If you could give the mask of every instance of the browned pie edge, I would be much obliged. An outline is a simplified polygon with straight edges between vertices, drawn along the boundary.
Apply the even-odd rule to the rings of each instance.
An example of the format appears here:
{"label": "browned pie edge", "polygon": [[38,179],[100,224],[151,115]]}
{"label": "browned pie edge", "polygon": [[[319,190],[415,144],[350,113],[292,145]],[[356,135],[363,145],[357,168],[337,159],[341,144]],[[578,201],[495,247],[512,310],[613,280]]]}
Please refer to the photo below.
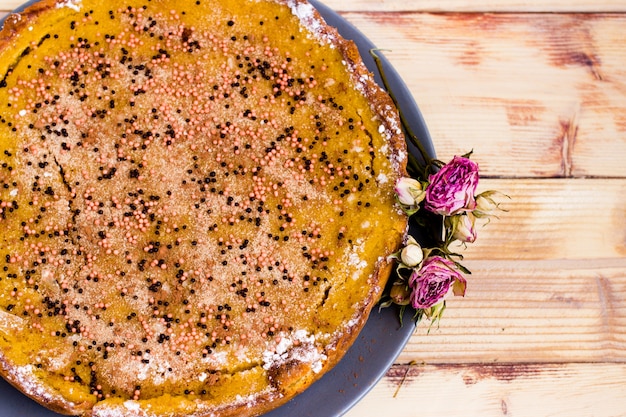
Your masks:
{"label": "browned pie edge", "polygon": [[[219,408],[203,408],[201,401],[197,410],[191,414],[168,414],[168,417],[233,417],[258,416],[278,407],[302,392],[339,362],[364,326],[372,309],[378,301],[393,267],[392,261],[386,258],[399,249],[402,243],[400,239],[393,244],[389,244],[385,252],[380,254],[372,279],[373,285],[362,305],[357,319],[337,333],[339,337],[326,347],[325,353],[327,357],[320,372],[314,373],[308,364],[292,363],[270,369],[269,373],[276,389],[269,393],[259,395],[251,402],[240,402]],[[319,13],[312,7],[311,13],[300,19],[303,26],[322,42],[331,42],[342,55],[355,85],[369,100],[372,111],[379,117],[379,121],[385,129],[383,135],[387,137],[389,148],[388,154],[398,177],[406,176],[406,146],[397,109],[389,95],[375,83],[372,73],[366,67],[354,42],[343,38],[335,28],[328,25]],[[0,376],[34,400],[54,411],[68,415],[119,417],[134,416],[155,416],[151,413],[134,412],[123,407],[116,407],[109,410],[99,406],[95,415],[92,411],[93,403],[73,403],[64,398],[35,377],[27,378],[12,364],[8,362],[0,351]],[[42,14],[63,4],[67,4],[67,0],[41,0],[21,12],[8,15],[0,32],[0,53],[11,46],[14,39]],[[297,17],[296,9],[304,7],[309,10],[310,3],[306,0],[270,0],[289,7]],[[406,221],[399,228],[406,229]]]}

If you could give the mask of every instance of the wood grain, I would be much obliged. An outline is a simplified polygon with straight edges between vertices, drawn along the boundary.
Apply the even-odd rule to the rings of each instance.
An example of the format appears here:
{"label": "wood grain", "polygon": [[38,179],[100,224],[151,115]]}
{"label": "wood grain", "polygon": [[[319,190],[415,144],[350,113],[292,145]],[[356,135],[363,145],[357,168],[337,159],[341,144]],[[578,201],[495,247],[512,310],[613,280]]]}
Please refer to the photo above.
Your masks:
{"label": "wood grain", "polygon": [[345,17],[364,31],[379,48],[392,50],[386,53],[408,85],[424,115],[439,154],[464,153],[473,147],[486,175],[518,177],[618,177],[625,176],[626,140],[626,49],[620,40],[626,21],[625,15],[454,14],[400,13],[346,13]]}
{"label": "wood grain", "polygon": [[[409,11],[432,12],[460,11],[469,12],[607,12],[621,12],[626,11],[626,6],[622,0],[604,0],[600,1],[588,0],[551,0],[547,1],[537,0],[482,0],[478,1],[458,0],[438,0],[434,1],[412,0],[362,0],[356,1],[334,0],[323,0],[323,2],[338,11]],[[26,0],[1,0],[0,5],[0,10],[12,10],[23,4]]]}
{"label": "wood grain", "polygon": [[463,263],[473,272],[468,278],[468,287],[465,298],[453,297],[448,300],[443,319],[438,326],[429,326],[428,322],[421,323],[400,357],[398,362],[437,363],[563,362],[626,362],[626,258],[571,261],[558,260],[540,261],[477,261],[467,260]]}
{"label": "wood grain", "polygon": [[323,0],[323,2],[338,11],[375,11],[379,12],[400,11],[435,12],[538,12],[542,13],[547,12],[621,12],[626,11],[626,4],[619,0],[604,0],[600,1],[586,0],[483,0],[474,1],[462,0],[437,0],[433,1],[415,0],[363,0],[355,1],[333,0]]}
{"label": "wood grain", "polygon": [[626,398],[623,394],[626,383],[626,365],[609,363],[583,364],[528,364],[455,365],[395,365],[368,396],[347,413],[345,417],[382,416],[422,417],[461,416],[499,417],[504,416],[529,417],[545,416],[556,417],[617,417],[626,415]]}
{"label": "wood grain", "polygon": [[502,207],[509,211],[500,213],[498,219],[494,219],[487,226],[479,221],[477,225],[478,240],[463,250],[468,259],[479,260],[564,259],[590,259],[617,258],[626,256],[626,179],[497,179],[485,178],[479,185],[479,191],[494,189],[508,195],[510,199],[502,197]]}

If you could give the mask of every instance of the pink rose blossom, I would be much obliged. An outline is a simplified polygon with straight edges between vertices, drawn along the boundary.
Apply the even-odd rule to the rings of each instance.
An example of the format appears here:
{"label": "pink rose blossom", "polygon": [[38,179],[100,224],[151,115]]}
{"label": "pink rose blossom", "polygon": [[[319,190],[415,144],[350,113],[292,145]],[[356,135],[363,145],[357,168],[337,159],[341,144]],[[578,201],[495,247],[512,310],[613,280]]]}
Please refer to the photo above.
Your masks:
{"label": "pink rose blossom", "polygon": [[425,193],[425,208],[430,211],[442,215],[449,216],[468,211],[472,211],[476,207],[475,194],[479,179],[478,170],[478,165],[474,162],[467,158],[455,156],[452,161],[445,165],[435,174],[429,176],[429,183]]}
{"label": "pink rose blossom", "polygon": [[447,259],[438,256],[434,256],[426,259],[419,270],[415,270],[409,278],[409,285],[412,289],[411,298],[411,304],[416,309],[427,309],[438,303],[449,291],[452,286],[455,295],[465,295],[466,280],[457,269],[454,263]]}

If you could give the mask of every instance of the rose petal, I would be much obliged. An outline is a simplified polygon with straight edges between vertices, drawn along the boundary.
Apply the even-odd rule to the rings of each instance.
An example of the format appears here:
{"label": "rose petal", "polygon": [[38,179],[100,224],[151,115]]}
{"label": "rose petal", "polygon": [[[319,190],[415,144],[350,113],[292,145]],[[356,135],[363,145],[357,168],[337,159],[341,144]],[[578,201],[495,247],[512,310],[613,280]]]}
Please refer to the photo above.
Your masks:
{"label": "rose petal", "polygon": [[425,191],[425,208],[435,213],[448,216],[472,210],[476,207],[475,194],[479,179],[478,170],[478,165],[474,162],[467,158],[455,156],[449,163],[445,165],[436,173],[429,177],[429,184]]}

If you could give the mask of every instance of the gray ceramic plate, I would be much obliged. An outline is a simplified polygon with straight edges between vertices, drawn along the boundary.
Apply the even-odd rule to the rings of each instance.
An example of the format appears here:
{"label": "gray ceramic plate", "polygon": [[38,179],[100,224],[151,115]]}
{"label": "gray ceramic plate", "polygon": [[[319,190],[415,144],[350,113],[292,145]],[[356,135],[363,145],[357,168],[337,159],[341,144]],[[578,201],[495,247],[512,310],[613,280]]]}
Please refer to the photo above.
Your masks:
{"label": "gray ceramic plate", "polygon": [[[415,328],[411,320],[412,311],[406,311],[404,319],[404,326],[399,326],[398,309],[390,308],[379,311],[375,308],[357,340],[338,365],[304,392],[283,406],[265,415],[265,417],[330,417],[343,415],[363,397],[382,377],[391,366],[408,341]],[[400,77],[383,56],[382,60],[387,80],[412,130],[427,151],[434,157],[434,148],[422,116],[410,92]],[[26,416],[33,417],[60,417],[60,415],[46,409],[22,394],[0,378],[0,417]],[[377,74],[376,66],[369,53],[374,46],[361,32],[332,10],[316,1],[312,0],[313,4],[331,26],[336,27],[343,37],[355,41],[368,68]],[[19,11],[36,1],[31,1],[15,10]],[[377,81],[382,85],[381,78],[377,75]],[[415,150],[409,147],[410,151],[415,155]]]}

